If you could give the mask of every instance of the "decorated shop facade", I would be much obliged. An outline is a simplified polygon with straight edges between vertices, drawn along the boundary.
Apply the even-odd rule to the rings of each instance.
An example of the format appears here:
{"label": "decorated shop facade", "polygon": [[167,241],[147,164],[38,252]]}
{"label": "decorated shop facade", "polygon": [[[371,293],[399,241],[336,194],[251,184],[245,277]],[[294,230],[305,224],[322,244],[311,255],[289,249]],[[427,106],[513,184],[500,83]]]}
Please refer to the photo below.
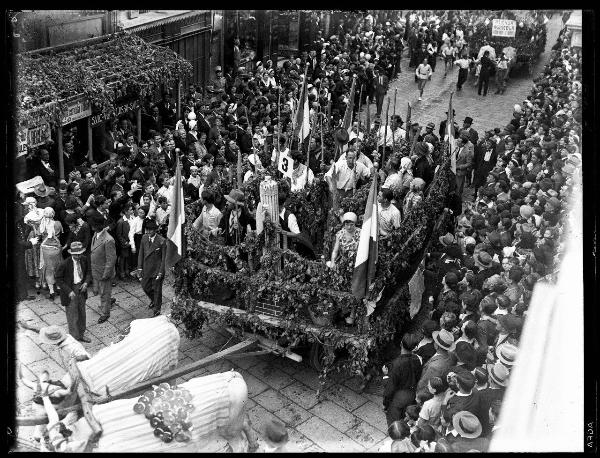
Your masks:
{"label": "decorated shop facade", "polygon": [[75,132],[88,160],[94,160],[94,137],[104,131],[106,123],[113,122],[120,116],[127,115],[136,127],[137,140],[141,140],[142,105],[145,97],[159,91],[175,91],[179,102],[181,91],[181,81],[192,76],[192,65],[168,48],[150,44],[138,36],[125,32],[113,34],[61,46],[22,53],[16,56],[17,74],[16,119],[17,145],[15,169],[17,176],[25,170],[25,159],[29,153],[43,147],[56,154],[60,179],[64,179],[63,147],[63,134],[68,130]]}

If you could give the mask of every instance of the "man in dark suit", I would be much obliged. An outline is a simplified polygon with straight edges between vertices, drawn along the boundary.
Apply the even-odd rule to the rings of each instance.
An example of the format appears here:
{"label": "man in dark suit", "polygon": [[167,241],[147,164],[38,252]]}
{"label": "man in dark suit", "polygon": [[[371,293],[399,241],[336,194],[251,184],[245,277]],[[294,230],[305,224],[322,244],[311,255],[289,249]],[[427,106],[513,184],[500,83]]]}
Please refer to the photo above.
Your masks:
{"label": "man in dark suit", "polygon": [[422,373],[416,388],[417,395],[427,392],[427,382],[433,377],[442,377],[447,373],[448,369],[456,364],[456,356],[451,352],[454,348],[454,336],[448,331],[443,329],[439,331],[432,332],[433,341],[436,352],[423,367]]}
{"label": "man in dark suit", "polygon": [[112,125],[109,121],[104,126],[99,129],[100,131],[97,137],[97,142],[98,146],[94,147],[94,161],[99,164],[109,159],[111,154],[115,152],[118,141],[116,133],[116,125]]}
{"label": "man in dark suit", "polygon": [[50,162],[50,157],[49,152],[45,149],[41,149],[39,155],[39,160],[37,169],[37,173],[43,180],[46,185],[52,187],[56,188],[58,181],[58,170]]}
{"label": "man in dark suit", "polygon": [[60,290],[61,305],[65,308],[69,332],[74,338],[80,341],[90,343],[90,338],[83,336],[86,329],[86,312],[85,308],[87,296],[87,286],[92,280],[91,272],[86,257],[81,255],[87,250],[81,242],[76,241],[70,244],[69,252],[72,256],[61,262],[57,267],[55,273],[55,278]]}
{"label": "man in dark suit", "polygon": [[381,117],[383,102],[384,98],[387,93],[389,84],[389,80],[387,76],[379,69],[375,69],[375,92],[377,109],[376,116]]}
{"label": "man in dark suit", "polygon": [[153,105],[151,109],[151,117],[148,121],[148,130],[153,130],[157,132],[162,132],[163,128],[163,119],[160,113],[159,107],[157,105]]}
{"label": "man in dark suit", "polygon": [[94,294],[100,294],[101,303],[100,308],[102,314],[98,320],[98,323],[103,323],[109,318],[111,305],[112,282],[115,275],[115,264],[117,259],[115,242],[113,237],[108,232],[108,223],[101,215],[93,215],[90,219],[90,225],[94,233],[91,246],[91,271],[93,282]]}
{"label": "man in dark suit", "polygon": [[154,218],[146,218],[145,225],[146,232],[142,237],[138,257],[138,271],[140,272],[142,288],[151,301],[149,306],[153,311],[153,317],[160,315],[162,303],[162,285],[164,280],[165,270],[166,246],[166,241],[161,235],[157,234],[158,226]]}

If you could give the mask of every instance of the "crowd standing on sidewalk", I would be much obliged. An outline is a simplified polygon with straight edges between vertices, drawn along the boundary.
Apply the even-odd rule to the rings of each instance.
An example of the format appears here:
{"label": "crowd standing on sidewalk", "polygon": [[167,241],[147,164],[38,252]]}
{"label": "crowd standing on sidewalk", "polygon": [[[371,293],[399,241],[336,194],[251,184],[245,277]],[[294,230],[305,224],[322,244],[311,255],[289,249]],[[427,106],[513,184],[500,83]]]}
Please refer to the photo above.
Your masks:
{"label": "crowd standing on sidewalk", "polygon": [[[344,24],[326,41],[320,37],[305,53],[278,66],[271,61],[258,64],[252,75],[244,68],[217,70],[215,79],[205,88],[189,86],[182,117],[178,119],[168,94],[158,103],[149,103],[142,141],[137,144],[135,128],[127,116],[108,124],[94,163],[75,153],[65,160],[73,166],[64,181],[58,179],[47,147],[29,158],[30,174],[45,179],[30,195],[19,195],[17,219],[19,271],[32,280],[38,293],[47,285],[50,300],[59,292],[73,337],[85,343],[85,300],[90,288],[101,296],[102,322],[110,316],[111,289],[116,280],[131,281],[140,277],[154,317],[161,312],[165,244],[177,163],[181,166],[186,205],[200,200],[202,209],[193,229],[231,246],[240,242],[238,228],[245,233],[256,229],[255,211],[234,186],[238,153],[242,158],[244,176],[274,162],[279,146],[292,149],[296,161],[315,176],[335,169],[338,190],[352,189],[371,175],[376,157],[355,139],[364,134],[356,128],[347,153],[334,164],[332,151],[323,148],[318,138],[311,140],[310,160],[289,141],[303,75],[308,79],[310,118],[316,127],[320,113],[330,118],[333,126],[341,126],[354,74],[357,79],[355,109],[369,97],[381,115],[384,91],[399,72],[402,50],[407,45],[421,96],[442,55],[446,74],[454,64],[460,66],[458,90],[464,83],[470,62],[464,58],[465,30],[439,27],[438,16],[419,24],[417,11],[403,17],[390,11],[386,21],[375,23],[373,16],[358,16]],[[400,354],[384,366],[385,391],[384,400],[392,451],[486,451],[512,367],[520,351],[519,338],[536,281],[551,281],[558,266],[563,220],[574,174],[581,168],[581,55],[570,46],[570,34],[564,29],[543,72],[535,78],[531,95],[516,105],[508,125],[480,134],[471,126],[477,124],[466,112],[462,130],[457,125],[456,184],[446,203],[453,213],[453,224],[425,256],[423,303],[432,305],[421,332],[403,336]],[[392,120],[390,137],[378,146],[389,149],[394,138],[417,136],[413,156],[389,156],[382,170],[380,233],[386,237],[421,200],[439,162],[437,154],[447,132],[441,124],[439,139],[431,122],[423,135],[413,123],[404,130],[399,115]],[[331,268],[340,256],[355,257],[359,234],[356,213],[343,215],[344,227],[337,236]],[[479,91],[486,95],[493,60],[487,49],[479,59]],[[307,223],[283,209],[281,218],[291,233],[299,233]],[[283,447],[288,437],[279,424],[271,435],[272,447]],[[498,56],[499,92],[504,93],[503,55]],[[463,201],[463,188],[474,187],[475,202]],[[64,143],[77,150],[75,136],[65,135]],[[302,189],[298,174],[289,181]],[[25,299],[29,291],[21,286],[19,299]]]}

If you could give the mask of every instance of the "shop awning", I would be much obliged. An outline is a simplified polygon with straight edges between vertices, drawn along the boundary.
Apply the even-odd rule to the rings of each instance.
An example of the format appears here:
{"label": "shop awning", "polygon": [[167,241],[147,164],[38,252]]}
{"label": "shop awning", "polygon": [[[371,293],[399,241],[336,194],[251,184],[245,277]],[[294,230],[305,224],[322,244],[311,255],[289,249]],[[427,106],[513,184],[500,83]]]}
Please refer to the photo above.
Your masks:
{"label": "shop awning", "polygon": [[19,54],[17,58],[17,108],[20,127],[29,127],[38,125],[43,122],[60,122],[68,113],[69,103],[76,99],[88,100],[96,111],[103,113],[113,113],[115,100],[127,96],[142,96],[151,92],[162,84],[171,84],[192,74],[192,65],[168,48],[149,44],[141,38],[128,32],[121,32],[57,48],[50,48]]}
{"label": "shop awning", "polygon": [[205,14],[208,10],[164,10],[162,11],[150,11],[143,14],[136,18],[121,21],[121,25],[125,31],[136,33],[146,30],[153,27],[169,24],[183,20],[198,17]]}

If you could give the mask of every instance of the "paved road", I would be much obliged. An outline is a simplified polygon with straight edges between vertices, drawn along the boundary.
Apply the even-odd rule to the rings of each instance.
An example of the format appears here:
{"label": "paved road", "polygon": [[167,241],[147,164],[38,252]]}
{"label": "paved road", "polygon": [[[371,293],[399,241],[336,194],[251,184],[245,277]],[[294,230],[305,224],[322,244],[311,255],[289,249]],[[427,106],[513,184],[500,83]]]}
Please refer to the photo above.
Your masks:
{"label": "paved road", "polygon": [[[386,436],[386,424],[382,409],[382,398],[378,394],[358,393],[359,378],[339,374],[324,392],[322,402],[317,403],[318,374],[305,364],[267,355],[253,358],[224,360],[213,364],[183,378],[184,379],[234,368],[243,374],[249,388],[249,414],[254,427],[258,432],[266,420],[273,417],[283,420],[288,426],[291,439],[302,451],[363,451],[376,450]],[[138,282],[120,282],[112,291],[118,302],[107,322],[98,325],[99,297],[91,297],[88,301],[88,332],[93,342],[85,346],[92,354],[111,343],[134,319],[149,317],[148,302]],[[531,79],[525,75],[511,80],[504,95],[494,95],[494,86],[486,98],[477,96],[476,89],[468,85],[455,98],[455,107],[459,123],[466,115],[474,118],[474,128],[481,132],[486,129],[505,125],[510,119],[513,105],[523,100],[529,93]],[[444,79],[439,64],[431,83],[426,87],[423,101],[417,102],[418,95],[412,72],[406,67],[408,59],[403,59],[403,73],[391,85],[391,97],[397,87],[399,112],[405,117],[407,100],[413,103],[413,118],[424,124],[432,120],[438,126],[447,108],[448,96],[455,84],[456,70]],[[50,347],[39,344],[35,335],[29,331],[17,330],[17,362],[25,364],[24,375],[31,378],[43,368],[48,369],[54,379],[62,374],[58,357]],[[182,335],[179,355],[181,364],[189,363],[233,344],[225,330],[211,325],[202,338],[191,340]],[[66,327],[65,313],[57,298],[53,303],[40,294],[36,300],[20,302],[17,307],[17,319],[27,320],[33,325],[41,326],[54,324]],[[19,382],[17,389],[18,415],[30,414],[32,393]],[[556,18],[549,23],[547,50],[553,45],[560,30],[560,19]],[[163,291],[165,304],[162,313],[169,313],[169,301],[173,294],[172,288],[166,285]],[[17,432],[27,438],[32,434],[32,428],[22,428]],[[375,383],[369,391],[373,393],[382,392]],[[545,60],[547,53],[539,60],[538,70]]]}

